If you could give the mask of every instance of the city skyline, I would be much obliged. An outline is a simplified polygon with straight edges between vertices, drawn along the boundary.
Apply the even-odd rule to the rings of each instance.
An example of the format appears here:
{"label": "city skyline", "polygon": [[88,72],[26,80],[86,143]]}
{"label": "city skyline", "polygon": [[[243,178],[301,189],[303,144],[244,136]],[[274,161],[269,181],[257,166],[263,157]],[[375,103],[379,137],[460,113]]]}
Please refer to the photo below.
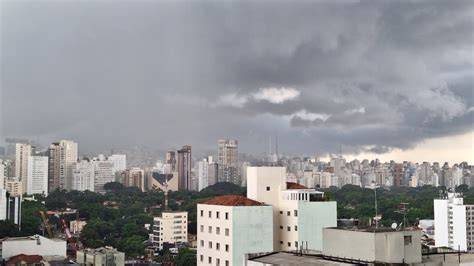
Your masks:
{"label": "city skyline", "polygon": [[337,154],[341,144],[346,154],[374,155],[370,158],[409,157],[442,162],[473,161],[473,121],[474,99],[473,94],[472,20],[473,4],[469,1],[392,2],[384,1],[375,3],[353,1],[288,3],[284,2],[137,2],[42,2],[37,3],[2,1],[1,49],[0,139],[7,137],[26,137],[47,144],[59,139],[72,139],[80,143],[83,152],[92,153],[117,148],[144,146],[166,149],[189,143],[196,150],[214,150],[217,138],[239,139],[239,150],[248,154],[268,151],[268,137],[278,135],[281,153],[290,154]]}

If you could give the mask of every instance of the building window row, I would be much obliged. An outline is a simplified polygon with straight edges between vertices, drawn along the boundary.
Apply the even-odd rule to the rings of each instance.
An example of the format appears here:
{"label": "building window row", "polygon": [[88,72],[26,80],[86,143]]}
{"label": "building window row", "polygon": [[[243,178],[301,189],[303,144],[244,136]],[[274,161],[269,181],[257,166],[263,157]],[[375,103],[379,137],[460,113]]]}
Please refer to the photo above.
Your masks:
{"label": "building window row", "polygon": [[[229,252],[230,247],[229,246],[228,244],[225,244],[224,248],[225,252]],[[208,241],[208,248],[211,249],[213,248],[213,243],[212,241]],[[220,243],[215,243],[216,250],[220,250],[221,246]],[[204,247],[204,240],[201,240],[200,242],[200,246],[203,247]]]}
{"label": "building window row", "polygon": [[[220,259],[218,258],[216,258],[216,264],[214,265],[218,266],[222,265],[220,263]],[[208,259],[208,264],[212,264],[213,260],[212,257],[209,256]],[[203,262],[204,262],[204,255],[200,255],[200,261]],[[228,266],[230,265],[230,264],[228,260],[225,260],[225,264],[223,265]]]}
{"label": "building window row", "polygon": [[[215,217],[218,219],[220,219],[220,212],[218,211],[216,211]],[[227,212],[225,212],[225,220],[229,220],[229,213]],[[212,218],[212,211],[208,211],[208,218]],[[200,213],[200,217],[204,217],[204,210],[201,210]]]}
{"label": "building window row", "polygon": [[[216,227],[215,229],[215,233],[218,235],[222,234],[221,233],[220,227]],[[229,236],[230,232],[229,228],[225,228],[225,236]],[[212,226],[208,226],[208,233],[211,234],[212,234],[213,230]],[[204,232],[204,226],[202,225],[200,225],[200,232]]]}

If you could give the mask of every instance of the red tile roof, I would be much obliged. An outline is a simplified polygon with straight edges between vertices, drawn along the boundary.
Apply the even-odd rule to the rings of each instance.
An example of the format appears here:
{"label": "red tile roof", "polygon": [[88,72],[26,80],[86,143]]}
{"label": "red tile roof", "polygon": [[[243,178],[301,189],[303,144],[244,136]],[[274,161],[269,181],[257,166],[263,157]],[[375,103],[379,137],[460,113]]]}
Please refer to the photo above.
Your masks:
{"label": "red tile roof", "polygon": [[300,184],[292,182],[286,182],[287,188],[288,189],[308,189],[308,188]]}
{"label": "red tile roof", "polygon": [[222,195],[224,196],[219,196],[208,200],[202,203],[203,204],[213,205],[232,206],[264,206],[265,204],[248,198],[243,196],[233,195]]}
{"label": "red tile roof", "polygon": [[32,255],[18,254],[20,255],[13,256],[9,258],[10,259],[6,261],[6,265],[14,265],[18,263],[19,262],[24,262],[27,264],[35,264],[40,263],[43,259],[43,257],[38,255]]}

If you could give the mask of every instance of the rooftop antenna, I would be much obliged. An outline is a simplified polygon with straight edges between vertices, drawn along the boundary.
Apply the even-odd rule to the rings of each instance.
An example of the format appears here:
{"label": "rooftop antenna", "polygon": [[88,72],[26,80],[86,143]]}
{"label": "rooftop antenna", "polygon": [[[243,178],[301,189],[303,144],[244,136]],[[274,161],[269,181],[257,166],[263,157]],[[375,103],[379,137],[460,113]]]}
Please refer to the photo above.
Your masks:
{"label": "rooftop antenna", "polygon": [[278,136],[275,136],[275,143],[276,147],[275,145],[276,152],[275,150],[277,157],[277,161],[278,159]]}
{"label": "rooftop antenna", "polygon": [[342,144],[340,144],[339,157],[341,160],[342,158]]}

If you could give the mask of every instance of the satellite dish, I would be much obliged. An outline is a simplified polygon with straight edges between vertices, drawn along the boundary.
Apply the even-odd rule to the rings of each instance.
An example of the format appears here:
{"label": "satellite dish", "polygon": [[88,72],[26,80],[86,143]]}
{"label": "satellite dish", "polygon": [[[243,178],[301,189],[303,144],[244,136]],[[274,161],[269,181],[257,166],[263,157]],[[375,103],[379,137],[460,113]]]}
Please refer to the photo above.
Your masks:
{"label": "satellite dish", "polygon": [[392,223],[391,228],[394,230],[396,230],[398,226],[397,223]]}

